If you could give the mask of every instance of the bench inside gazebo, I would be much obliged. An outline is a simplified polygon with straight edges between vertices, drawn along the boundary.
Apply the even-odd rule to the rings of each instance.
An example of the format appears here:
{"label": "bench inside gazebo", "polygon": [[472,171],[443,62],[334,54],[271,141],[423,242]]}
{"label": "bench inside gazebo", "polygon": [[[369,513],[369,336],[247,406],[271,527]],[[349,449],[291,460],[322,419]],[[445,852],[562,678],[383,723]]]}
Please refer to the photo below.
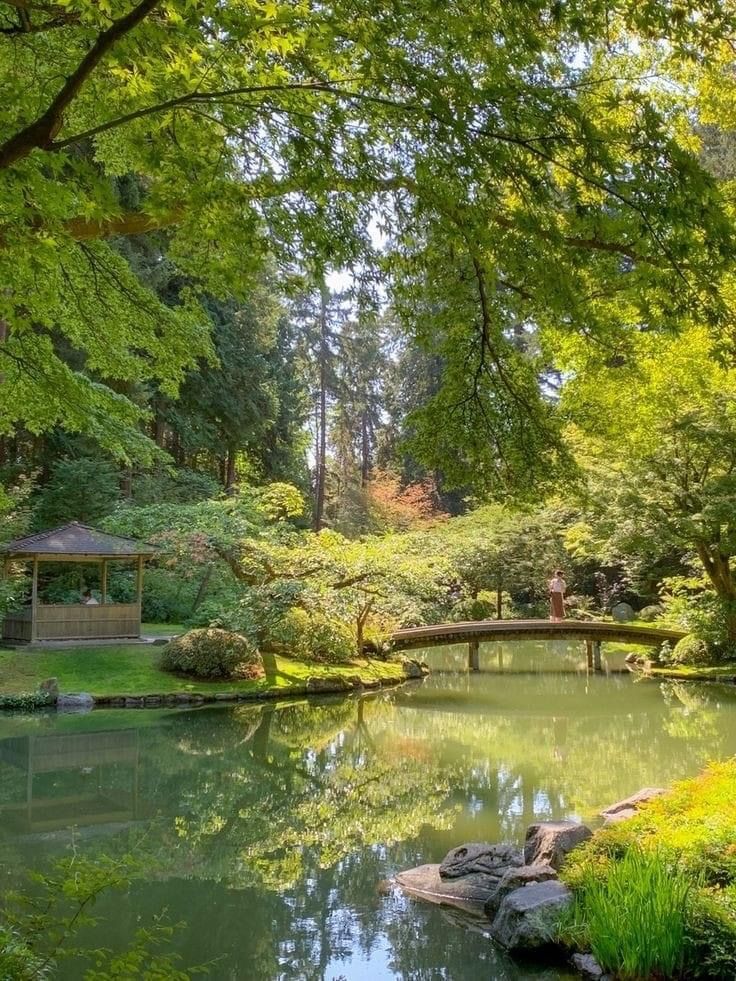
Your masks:
{"label": "bench inside gazebo", "polygon": [[[144,561],[155,553],[150,545],[102,532],[78,522],[72,522],[52,530],[10,542],[0,551],[5,569],[21,562],[31,565],[32,579],[30,606],[7,615],[2,626],[3,640],[19,642],[119,639],[139,638],[141,633],[141,609]],[[94,563],[100,566],[100,602],[95,604],[79,603],[43,603],[39,601],[39,566],[44,563]],[[131,603],[108,602],[108,566],[113,561],[135,562],[136,572],[136,600]]]}

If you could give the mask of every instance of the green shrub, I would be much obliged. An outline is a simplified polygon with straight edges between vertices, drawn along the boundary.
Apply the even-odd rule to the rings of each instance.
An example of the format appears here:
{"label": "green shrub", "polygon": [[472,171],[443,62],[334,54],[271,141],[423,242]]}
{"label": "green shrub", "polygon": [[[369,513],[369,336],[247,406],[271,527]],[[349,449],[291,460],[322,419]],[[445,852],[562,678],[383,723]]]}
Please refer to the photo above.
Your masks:
{"label": "green shrub", "polygon": [[693,635],[688,635],[677,642],[669,657],[669,662],[673,664],[692,665],[706,665],[714,662],[713,653],[705,641]]}
{"label": "green shrub", "polygon": [[240,634],[215,628],[192,630],[169,642],[163,650],[160,666],[167,671],[191,675],[201,678],[226,678],[253,679],[263,677],[264,671],[261,655],[252,643]]}
{"label": "green shrub", "polygon": [[35,691],[35,692],[12,694],[0,694],[0,710],[19,711],[28,711],[53,705],[56,698],[49,693],[44,691]]}
{"label": "green shrub", "polygon": [[614,973],[618,978],[630,980],[677,976],[686,956],[688,910],[693,881],[666,852],[633,846],[619,860],[599,869],[588,867],[579,884],[570,921],[562,929],[575,943],[589,947],[603,969]]}
{"label": "green shrub", "polygon": [[663,597],[666,619],[682,624],[685,629],[706,641],[712,650],[719,650],[726,644],[729,633],[729,625],[736,610],[736,606],[733,601],[723,600],[715,594],[705,579],[675,577],[665,580],[664,586],[668,591]]}
{"label": "green shrub", "polygon": [[356,640],[349,626],[319,610],[308,610],[298,607],[292,607],[285,614],[271,632],[270,638],[273,645],[290,655],[305,660],[329,663],[345,663],[356,656]]}
{"label": "green shrub", "polygon": [[732,888],[704,890],[693,899],[687,926],[687,937],[686,964],[688,977],[715,979],[732,979],[736,977],[736,895]]}
{"label": "green shrub", "polygon": [[[497,619],[497,593],[481,589],[475,597],[469,597],[460,601],[453,606],[451,616],[452,622],[475,621]],[[501,612],[502,618],[510,618],[512,614],[511,598],[508,593],[502,593],[502,608]]]}
{"label": "green shrub", "polygon": [[[710,765],[697,778],[678,782],[668,794],[657,797],[641,808],[633,818],[602,829],[569,856],[562,874],[565,882],[582,898],[590,882],[606,883],[614,876],[621,878],[620,870],[631,853],[647,849],[679,878],[685,878],[690,884],[683,947],[683,964],[685,977],[736,978],[736,759]],[[573,922],[562,924],[562,935],[568,942],[584,946],[592,944],[592,932],[584,916],[584,899],[576,905]],[[629,938],[628,915],[623,905],[619,915],[608,925],[609,933]],[[637,877],[632,876],[627,888]]]}

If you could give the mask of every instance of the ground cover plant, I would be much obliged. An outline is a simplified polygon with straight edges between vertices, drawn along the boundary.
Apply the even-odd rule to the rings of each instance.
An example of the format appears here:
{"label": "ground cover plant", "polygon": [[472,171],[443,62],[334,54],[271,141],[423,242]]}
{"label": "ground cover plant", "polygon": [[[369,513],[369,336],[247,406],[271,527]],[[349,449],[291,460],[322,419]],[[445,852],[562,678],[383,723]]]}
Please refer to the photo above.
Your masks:
{"label": "ground cover plant", "polygon": [[575,891],[575,907],[570,921],[562,926],[565,938],[592,950],[604,968],[627,980],[655,977],[732,978],[736,963],[736,760],[710,765],[699,777],[676,784],[670,792],[649,802],[635,817],[598,832],[572,854],[563,875]]}

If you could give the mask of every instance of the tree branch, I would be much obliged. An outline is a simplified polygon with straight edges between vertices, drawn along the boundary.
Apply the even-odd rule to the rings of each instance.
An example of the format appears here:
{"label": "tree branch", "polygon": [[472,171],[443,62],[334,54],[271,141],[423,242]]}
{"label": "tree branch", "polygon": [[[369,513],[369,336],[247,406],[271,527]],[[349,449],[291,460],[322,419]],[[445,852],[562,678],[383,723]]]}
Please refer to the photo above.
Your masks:
{"label": "tree branch", "polygon": [[222,101],[235,96],[299,91],[304,92],[319,92],[339,96],[347,94],[329,84],[315,81],[240,87],[226,90],[201,92],[195,91],[149,106],[135,110],[85,131],[60,141],[53,142],[45,149],[58,151],[132,121],[172,109],[185,107],[192,104]]}
{"label": "tree branch", "polygon": [[96,38],[95,42],[62,87],[44,113],[0,146],[0,169],[6,169],[29,154],[35,149],[48,149],[62,124],[65,111],[78,94],[86,81],[111,48],[123,37],[131,31],[156,7],[160,0],[143,0],[128,13],[114,22]]}

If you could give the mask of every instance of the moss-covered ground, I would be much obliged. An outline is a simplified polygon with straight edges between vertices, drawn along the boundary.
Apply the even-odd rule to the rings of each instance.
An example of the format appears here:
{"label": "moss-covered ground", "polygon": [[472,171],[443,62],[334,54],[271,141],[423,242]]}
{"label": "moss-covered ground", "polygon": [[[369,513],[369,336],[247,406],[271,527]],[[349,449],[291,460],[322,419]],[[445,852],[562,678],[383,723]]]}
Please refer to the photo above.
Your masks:
{"label": "moss-covered ground", "polygon": [[[577,903],[572,931],[576,945],[592,950],[604,968],[625,979],[657,977],[736,978],[736,759],[710,765],[699,777],[677,783],[672,790],[644,805],[635,817],[602,829],[569,856],[562,876],[575,891]],[[659,925],[670,921],[676,925],[658,937]]]}
{"label": "moss-covered ground", "polygon": [[364,683],[392,683],[405,679],[400,663],[358,659],[349,664],[337,665],[314,664],[272,655],[264,655],[265,678],[253,681],[208,681],[179,677],[163,671],[158,667],[162,648],[149,645],[122,645],[55,649],[22,649],[0,650],[0,694],[16,694],[34,691],[42,680],[54,677],[58,679],[60,690],[66,692],[87,692],[96,697],[132,696],[186,692],[193,693],[238,692],[269,695],[303,691],[307,678],[329,675],[359,676]]}

